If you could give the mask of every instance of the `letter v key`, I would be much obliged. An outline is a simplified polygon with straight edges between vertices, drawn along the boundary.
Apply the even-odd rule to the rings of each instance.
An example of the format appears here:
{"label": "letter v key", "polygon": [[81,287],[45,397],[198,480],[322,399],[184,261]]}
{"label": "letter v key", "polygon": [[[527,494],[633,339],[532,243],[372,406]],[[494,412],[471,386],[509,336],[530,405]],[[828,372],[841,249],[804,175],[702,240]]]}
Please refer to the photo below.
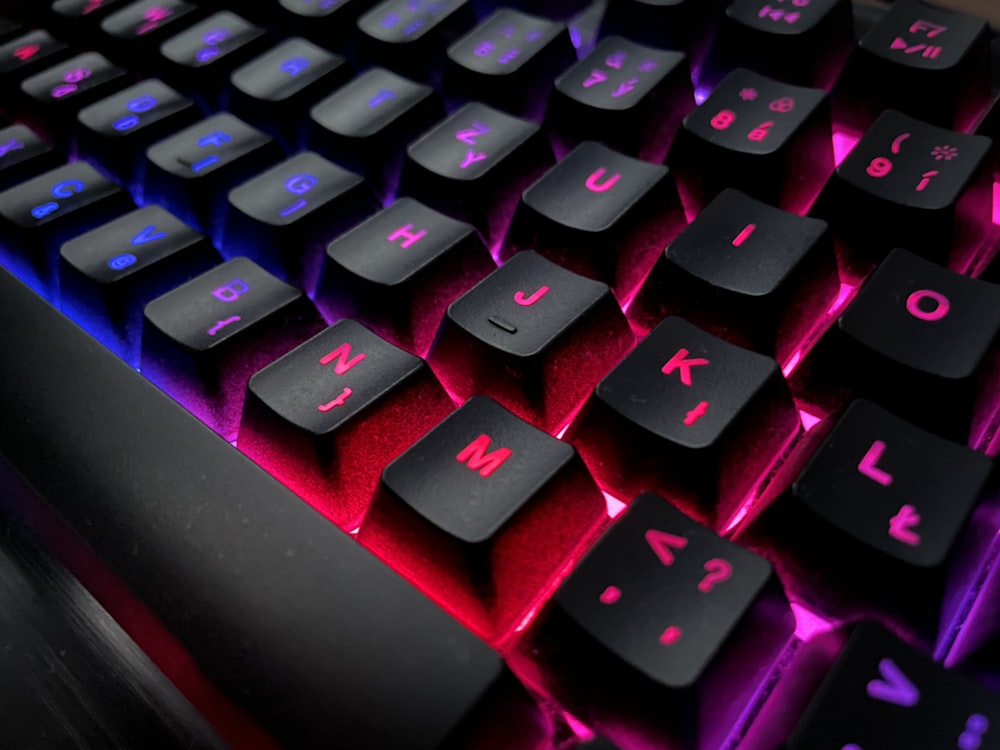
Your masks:
{"label": "letter v key", "polygon": [[157,230],[156,225],[149,225],[142,230],[131,239],[131,244],[135,246],[146,244],[153,241],[167,237],[167,233]]}
{"label": "letter v key", "polygon": [[867,694],[874,699],[895,704],[907,708],[915,706],[919,702],[920,694],[918,689],[895,663],[891,659],[885,658],[878,663],[880,679],[871,680],[867,685]]}

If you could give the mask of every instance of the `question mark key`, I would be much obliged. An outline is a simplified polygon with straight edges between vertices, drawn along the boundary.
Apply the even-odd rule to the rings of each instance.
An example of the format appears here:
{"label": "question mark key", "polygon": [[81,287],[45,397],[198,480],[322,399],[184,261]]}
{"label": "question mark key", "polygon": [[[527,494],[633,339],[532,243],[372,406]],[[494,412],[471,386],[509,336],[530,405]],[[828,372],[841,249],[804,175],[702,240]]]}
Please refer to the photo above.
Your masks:
{"label": "question mark key", "polygon": [[[655,746],[671,746],[672,736],[665,728],[697,734],[692,718],[702,715],[700,726],[722,726],[733,714],[710,688],[725,674],[737,674],[734,695],[750,696],[756,687],[754,675],[763,675],[794,632],[794,618],[769,562],[691,519],[660,496],[649,493],[638,496],[612,524],[558,590],[526,638],[534,654],[561,653],[569,658],[546,666],[553,670],[552,690],[570,705],[589,705],[602,709],[601,691],[613,691],[621,710],[631,711],[634,702],[624,696],[636,695],[635,712],[623,720],[642,723],[658,740]],[[637,706],[654,704],[659,712],[678,710],[673,719],[653,722]],[[734,658],[741,668],[732,671]],[[719,715],[705,722],[704,715]]]}

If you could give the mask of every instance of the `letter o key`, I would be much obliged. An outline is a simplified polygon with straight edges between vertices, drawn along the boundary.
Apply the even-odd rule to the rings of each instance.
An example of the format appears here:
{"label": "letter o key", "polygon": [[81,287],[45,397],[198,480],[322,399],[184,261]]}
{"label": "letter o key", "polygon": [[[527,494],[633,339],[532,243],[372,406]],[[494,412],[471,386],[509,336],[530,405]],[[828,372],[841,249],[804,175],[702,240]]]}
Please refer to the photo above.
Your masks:
{"label": "letter o key", "polygon": [[[950,303],[947,297],[941,293],[926,289],[921,289],[910,294],[906,301],[906,309],[909,314],[921,320],[931,322],[943,319],[950,312]],[[928,311],[921,308],[919,303],[925,299],[934,300],[935,305],[934,309]]]}

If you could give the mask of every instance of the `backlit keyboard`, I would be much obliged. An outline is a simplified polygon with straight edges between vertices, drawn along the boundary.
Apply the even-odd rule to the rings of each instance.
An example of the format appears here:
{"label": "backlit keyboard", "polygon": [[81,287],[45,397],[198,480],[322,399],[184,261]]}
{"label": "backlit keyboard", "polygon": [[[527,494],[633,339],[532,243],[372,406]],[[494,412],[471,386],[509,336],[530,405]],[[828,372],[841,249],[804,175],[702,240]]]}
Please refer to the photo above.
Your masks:
{"label": "backlit keyboard", "polygon": [[9,747],[475,750],[1000,750],[1000,503],[991,459],[1000,449],[1000,216],[994,200],[1000,116],[997,38],[986,20],[915,0],[879,7],[842,0],[563,0],[497,3],[482,0],[8,0],[0,5],[0,431],[0,690]]}

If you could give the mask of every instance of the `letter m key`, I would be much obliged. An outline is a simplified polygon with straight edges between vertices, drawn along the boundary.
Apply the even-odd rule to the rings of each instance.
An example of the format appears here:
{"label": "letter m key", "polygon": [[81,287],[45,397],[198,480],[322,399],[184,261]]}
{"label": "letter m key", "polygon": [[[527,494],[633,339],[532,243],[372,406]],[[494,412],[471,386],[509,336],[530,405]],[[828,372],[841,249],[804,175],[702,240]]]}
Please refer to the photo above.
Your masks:
{"label": "letter m key", "polygon": [[488,477],[501,467],[513,453],[509,448],[499,448],[491,452],[487,453],[491,445],[491,439],[487,434],[482,434],[457,454],[456,460],[461,463],[466,463],[470,470],[479,472],[480,476],[484,478]]}

